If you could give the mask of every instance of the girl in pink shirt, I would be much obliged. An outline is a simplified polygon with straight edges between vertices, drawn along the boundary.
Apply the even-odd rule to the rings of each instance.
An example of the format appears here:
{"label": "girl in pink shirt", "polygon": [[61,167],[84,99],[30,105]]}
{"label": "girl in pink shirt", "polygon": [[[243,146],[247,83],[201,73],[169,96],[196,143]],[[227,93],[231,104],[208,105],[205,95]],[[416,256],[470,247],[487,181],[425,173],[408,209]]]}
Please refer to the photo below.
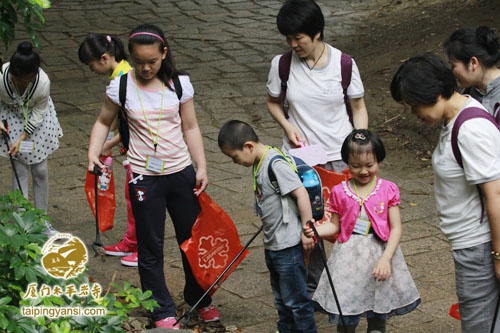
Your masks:
{"label": "girl in pink shirt", "polygon": [[[201,209],[197,198],[208,186],[207,168],[202,136],[195,113],[194,90],[188,75],[180,75],[175,67],[168,41],[160,28],[151,24],[141,24],[129,33],[128,48],[134,69],[128,73],[125,107],[130,135],[129,148],[127,152],[134,178],[129,184],[129,194],[135,220],[138,251],[138,270],[143,291],[152,291],[152,297],[158,304],[151,313],[151,318],[157,328],[179,329],[180,325],[175,318],[175,304],[166,283],[164,271],[164,247],[166,212],[168,212],[174,227],[176,239],[179,245],[191,237],[191,230]],[[111,125],[120,110],[119,91],[120,78],[116,78],[107,86],[105,101],[92,130],[88,152],[89,170],[93,170],[95,165],[100,168],[104,167],[99,158]],[[220,311],[212,304],[212,300],[197,283],[185,254],[180,249],[185,277],[184,302],[193,307],[201,299],[196,309],[201,322],[220,321]],[[173,83],[178,76],[183,93],[178,97]]]}
{"label": "girl in pink shirt", "polygon": [[[399,244],[401,236],[401,221],[399,207],[400,200],[398,187],[394,183],[377,177],[380,162],[385,158],[385,149],[381,140],[373,133],[365,129],[352,131],[342,145],[341,154],[343,161],[348,164],[352,179],[333,187],[330,194],[331,222],[317,226],[317,231],[321,238],[329,238],[338,233],[338,239],[334,246],[326,268],[330,270],[344,320],[340,320],[339,313],[326,272],[323,272],[317,289],[312,298],[329,313],[330,322],[337,324],[338,332],[354,332],[362,315],[368,319],[368,332],[385,332],[385,323],[390,316],[404,314],[414,310],[420,302],[420,297],[406,264]],[[313,230],[305,227],[304,232],[308,237],[313,237]]]}

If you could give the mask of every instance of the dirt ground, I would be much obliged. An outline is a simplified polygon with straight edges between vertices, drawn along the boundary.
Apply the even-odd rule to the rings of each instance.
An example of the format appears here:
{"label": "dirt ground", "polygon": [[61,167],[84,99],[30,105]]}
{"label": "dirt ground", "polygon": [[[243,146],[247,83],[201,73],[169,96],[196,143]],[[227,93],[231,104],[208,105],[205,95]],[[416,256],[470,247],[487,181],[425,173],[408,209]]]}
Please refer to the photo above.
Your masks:
{"label": "dirt ground", "polygon": [[[393,75],[403,60],[416,54],[429,51],[439,55],[446,59],[442,49],[443,41],[458,27],[486,25],[497,29],[497,9],[500,1],[469,1],[432,1],[410,1],[398,0],[377,9],[362,29],[366,32],[357,34],[350,40],[339,40],[338,47],[354,56],[360,68],[366,91],[365,97],[370,117],[370,128],[381,135],[388,150],[388,161],[404,161],[404,163],[387,163],[386,171],[398,178],[403,178],[416,169],[426,169],[430,167],[430,157],[439,131],[439,127],[431,128],[421,123],[408,112],[404,112],[401,106],[394,102],[390,95],[389,86]],[[415,188],[415,193],[420,190]]]}

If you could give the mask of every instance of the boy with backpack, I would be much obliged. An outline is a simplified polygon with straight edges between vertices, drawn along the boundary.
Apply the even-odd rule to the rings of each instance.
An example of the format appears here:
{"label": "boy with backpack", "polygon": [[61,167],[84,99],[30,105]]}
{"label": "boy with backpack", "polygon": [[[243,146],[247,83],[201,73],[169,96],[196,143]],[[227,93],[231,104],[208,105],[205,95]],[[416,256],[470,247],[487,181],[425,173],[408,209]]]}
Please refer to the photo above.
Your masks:
{"label": "boy with backpack", "polygon": [[[264,227],[265,260],[270,273],[271,286],[275,297],[275,304],[279,318],[276,329],[281,332],[294,332],[313,333],[317,332],[314,316],[314,307],[306,287],[305,281],[307,273],[304,261],[304,250],[309,251],[314,247],[314,241],[306,237],[301,231],[308,221],[312,221],[312,211],[308,193],[297,174],[287,160],[279,158],[274,161],[271,167],[276,177],[279,193],[275,190],[269,178],[268,168],[274,156],[279,156],[280,152],[274,148],[260,142],[258,136],[250,125],[244,122],[236,120],[230,120],[221,127],[218,137],[218,146],[224,154],[232,158],[233,162],[248,167],[252,167],[253,185],[255,197],[255,213],[260,216]],[[282,197],[292,198],[286,208],[282,206]],[[288,215],[288,221],[284,221],[284,215]],[[293,209],[296,204],[297,210]],[[295,214],[298,209],[299,215]]]}

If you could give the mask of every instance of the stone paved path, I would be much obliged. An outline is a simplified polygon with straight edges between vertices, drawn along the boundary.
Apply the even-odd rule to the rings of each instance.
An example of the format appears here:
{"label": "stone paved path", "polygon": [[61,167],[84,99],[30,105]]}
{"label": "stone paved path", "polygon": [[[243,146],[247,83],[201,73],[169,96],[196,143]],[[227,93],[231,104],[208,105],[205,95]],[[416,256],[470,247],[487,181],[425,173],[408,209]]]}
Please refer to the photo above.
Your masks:
{"label": "stone paved path", "polygon": [[[286,44],[275,28],[275,16],[282,2],[267,0],[149,0],[137,1],[115,0],[60,0],[54,2],[53,7],[45,12],[47,25],[41,35],[43,66],[52,81],[52,94],[64,132],[60,148],[50,158],[50,213],[57,229],[75,234],[90,244],[94,239],[94,222],[83,191],[87,161],[87,150],[90,129],[103,100],[107,78],[99,77],[78,62],[77,51],[80,42],[90,32],[116,34],[125,41],[129,30],[141,22],[155,23],[165,30],[178,67],[189,72],[196,91],[195,101],[208,159],[210,185],[207,192],[233,217],[244,244],[257,230],[260,222],[253,215],[250,170],[233,164],[219,152],[216,141],[217,130],[226,120],[237,118],[254,124],[263,142],[280,145],[281,132],[267,113],[264,101],[267,73],[272,56],[286,50]],[[455,299],[452,262],[448,244],[433,222],[435,218],[428,170],[416,170],[405,179],[397,180],[406,199],[405,205],[418,200],[420,209],[406,209],[404,216],[405,222],[402,246],[412,273],[418,285],[423,301],[420,307],[409,315],[391,319],[388,324],[388,332],[458,332],[459,324],[446,313]],[[258,237],[250,248],[250,254],[215,294],[214,300],[221,310],[224,324],[230,328],[241,328],[241,332],[258,333],[275,332],[276,314],[263,256],[262,238]],[[327,19],[327,35],[343,41],[352,33],[364,33],[357,30],[366,18],[389,1],[339,1],[328,0],[320,2]],[[126,280],[138,286],[139,280],[135,269],[122,267],[118,258],[109,257],[104,265],[96,257],[89,260],[90,273],[105,286],[113,277],[118,282]],[[120,165],[122,157],[116,156],[115,169],[118,204],[114,229],[102,235],[106,244],[119,241],[125,230],[126,214],[123,197],[124,173]],[[166,274],[172,294],[178,294],[183,288],[178,250],[168,223],[166,245]],[[10,166],[7,158],[0,160],[0,193],[5,193],[10,186]],[[321,332],[334,332],[325,315],[316,314]],[[408,193],[404,190],[409,182],[421,182],[421,193]],[[26,37],[19,33],[18,40]]]}

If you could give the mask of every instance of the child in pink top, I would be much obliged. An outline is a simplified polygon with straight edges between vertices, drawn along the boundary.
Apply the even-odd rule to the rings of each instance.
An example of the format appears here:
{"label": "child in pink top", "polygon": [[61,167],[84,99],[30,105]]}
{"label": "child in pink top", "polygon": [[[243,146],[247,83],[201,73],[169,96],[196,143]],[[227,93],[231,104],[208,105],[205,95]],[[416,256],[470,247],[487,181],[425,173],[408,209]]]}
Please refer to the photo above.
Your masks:
{"label": "child in pink top", "polygon": [[[191,237],[193,227],[201,209],[197,196],[205,190],[208,184],[207,166],[201,131],[196,117],[193,86],[188,75],[176,71],[171,51],[164,33],[158,26],[151,24],[142,24],[131,30],[128,39],[128,50],[135,68],[128,73],[125,111],[128,119],[130,138],[127,156],[136,180],[129,183],[129,193],[136,225],[138,256],[138,269],[142,290],[152,292],[152,297],[158,304],[151,313],[151,318],[157,328],[180,329],[180,325],[175,317],[176,309],[174,300],[167,286],[164,265],[165,225],[168,213],[179,245]],[[105,168],[99,157],[110,128],[120,109],[119,92],[120,78],[116,78],[107,86],[105,101],[91,132],[88,154],[89,161],[88,170],[93,170],[96,165],[100,168]],[[196,281],[185,253],[180,251],[185,280],[183,295],[184,301],[190,306],[197,306],[198,318],[204,323],[220,321],[220,313],[211,299]],[[174,83],[177,77],[182,88],[181,97],[177,96]]]}
{"label": "child in pink top", "polygon": [[[106,75],[111,80],[129,72],[132,68],[130,64],[127,60],[127,56],[123,44],[120,39],[114,36],[99,34],[89,34],[80,45],[78,55],[81,62],[89,66],[92,71],[99,75]],[[133,177],[129,161],[125,160],[123,165],[127,173],[125,179],[125,195],[127,210],[127,227],[126,232],[121,240],[117,243],[103,247],[107,255],[122,257],[121,262],[124,266],[134,267],[138,267],[138,257],[135,221],[132,210],[129,194],[129,182]],[[102,156],[108,156],[112,154],[112,148],[121,143],[121,138],[118,132],[114,136],[110,137],[104,144],[101,153]],[[126,153],[123,148],[119,150],[122,155]],[[114,124],[113,128],[117,126],[118,120],[116,119]]]}
{"label": "child in pink top", "polygon": [[[352,131],[342,145],[341,154],[343,161],[348,164],[352,179],[333,187],[330,195],[331,223],[316,226],[320,238],[329,238],[335,234],[340,233],[326,267],[330,271],[344,321],[340,321],[338,309],[325,270],[312,298],[329,313],[330,322],[337,324],[338,332],[354,332],[362,316],[367,317],[368,323],[368,332],[385,332],[385,323],[390,316],[404,314],[414,310],[420,302],[420,297],[406,264],[399,244],[401,236],[401,221],[399,207],[400,200],[398,187],[394,183],[377,177],[380,162],[385,158],[385,149],[381,140],[373,133],[365,129]],[[313,237],[313,231],[307,226],[303,232],[309,237]]]}

